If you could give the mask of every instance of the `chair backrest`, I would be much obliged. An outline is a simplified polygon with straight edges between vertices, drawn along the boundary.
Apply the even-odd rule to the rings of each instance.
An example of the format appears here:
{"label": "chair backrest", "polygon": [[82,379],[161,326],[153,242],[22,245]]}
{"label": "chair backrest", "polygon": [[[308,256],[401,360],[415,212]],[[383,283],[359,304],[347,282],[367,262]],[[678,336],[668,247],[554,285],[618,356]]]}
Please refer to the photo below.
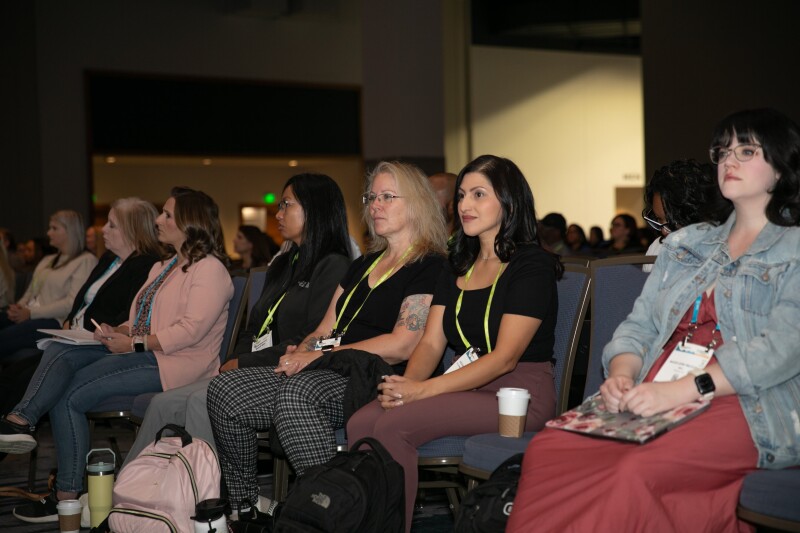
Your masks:
{"label": "chair backrest", "polygon": [[266,282],[267,266],[263,266],[250,269],[247,291],[247,319],[249,320],[253,308],[261,296]]}
{"label": "chair backrest", "polygon": [[568,405],[569,388],[580,332],[588,307],[591,280],[589,268],[573,263],[565,263],[565,271],[561,280],[557,283],[558,299],[558,310],[555,331],[554,358],[555,363],[554,372],[557,400],[557,414],[563,412]]}
{"label": "chair backrest", "polygon": [[592,258],[584,256],[560,256],[560,261],[565,265],[571,264],[581,266],[588,267],[591,262]]}
{"label": "chair backrest", "polygon": [[234,287],[234,292],[229,304],[227,321],[222,343],[220,349],[220,360],[224,363],[233,350],[236,340],[236,334],[243,318],[246,305],[246,288],[249,278],[246,276],[236,276],[231,279]]}
{"label": "chair backrest", "polygon": [[605,346],[611,339],[615,330],[631,311],[650,273],[643,271],[642,265],[651,264],[655,261],[655,256],[622,256],[613,258],[599,259],[591,262],[592,291],[591,298],[591,332],[590,351],[584,395],[586,397],[597,392],[604,379],[602,364],[602,353]]}

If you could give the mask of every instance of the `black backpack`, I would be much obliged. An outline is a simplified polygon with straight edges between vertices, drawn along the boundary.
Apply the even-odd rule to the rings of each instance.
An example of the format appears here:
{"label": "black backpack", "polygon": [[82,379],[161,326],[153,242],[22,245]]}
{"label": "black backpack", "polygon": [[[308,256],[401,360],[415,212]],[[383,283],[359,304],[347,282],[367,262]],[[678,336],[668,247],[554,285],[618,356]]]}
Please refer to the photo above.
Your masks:
{"label": "black backpack", "polygon": [[521,471],[521,465],[524,454],[519,453],[506,460],[493,472],[488,480],[469,492],[461,503],[454,530],[457,533],[501,533],[505,531],[506,525],[514,503]]}
{"label": "black backpack", "polygon": [[[403,469],[376,439],[364,438],[355,443],[348,452],[338,454],[324,465],[312,467],[297,479],[285,502],[280,508],[280,513],[275,524],[275,532],[286,533],[304,532],[349,533],[363,532],[402,533],[404,529],[404,476]],[[371,450],[358,450],[364,444],[368,445]]]}

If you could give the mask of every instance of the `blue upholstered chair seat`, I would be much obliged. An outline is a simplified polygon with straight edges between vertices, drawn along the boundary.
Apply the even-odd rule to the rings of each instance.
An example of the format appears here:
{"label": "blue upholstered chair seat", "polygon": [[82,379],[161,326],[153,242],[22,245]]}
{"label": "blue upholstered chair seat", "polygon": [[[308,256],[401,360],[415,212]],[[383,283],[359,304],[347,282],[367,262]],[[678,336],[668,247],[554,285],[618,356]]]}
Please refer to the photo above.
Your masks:
{"label": "blue upholstered chair seat", "polygon": [[468,437],[464,436],[447,436],[428,442],[417,448],[419,458],[444,457],[461,457],[464,453],[465,447],[465,443]]}
{"label": "blue upholstered chair seat", "polygon": [[466,440],[464,447],[463,463],[486,472],[492,472],[508,458],[518,453],[524,453],[530,441],[537,432],[525,432],[521,438],[504,437],[497,433],[476,435]]}
{"label": "blue upholstered chair seat", "polygon": [[94,413],[101,412],[126,411],[130,411],[132,405],[136,397],[132,395],[116,395],[105,399],[93,407],[90,411]]}
{"label": "blue upholstered chair seat", "polygon": [[740,505],[749,510],[773,517],[800,522],[800,469],[787,469],[783,470],[760,470],[749,474],[745,478],[740,496]]}

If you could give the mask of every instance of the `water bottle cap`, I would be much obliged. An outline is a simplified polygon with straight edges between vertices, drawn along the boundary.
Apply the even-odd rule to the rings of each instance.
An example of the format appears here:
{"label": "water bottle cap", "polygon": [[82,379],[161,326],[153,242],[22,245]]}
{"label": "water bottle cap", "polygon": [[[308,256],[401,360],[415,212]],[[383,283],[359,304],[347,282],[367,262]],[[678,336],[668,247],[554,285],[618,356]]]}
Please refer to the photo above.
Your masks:
{"label": "water bottle cap", "polygon": [[106,473],[113,472],[115,466],[114,463],[109,463],[101,461],[96,463],[90,464],[87,465],[87,471],[90,473]]}

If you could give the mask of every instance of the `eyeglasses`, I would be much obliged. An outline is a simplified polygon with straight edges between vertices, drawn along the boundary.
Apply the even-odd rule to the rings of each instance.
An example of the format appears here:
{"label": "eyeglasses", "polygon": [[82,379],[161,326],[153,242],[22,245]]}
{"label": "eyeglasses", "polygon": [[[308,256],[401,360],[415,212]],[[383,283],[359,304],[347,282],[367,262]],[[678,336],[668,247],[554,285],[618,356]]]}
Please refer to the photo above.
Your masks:
{"label": "eyeglasses", "polygon": [[365,194],[362,195],[362,201],[364,205],[370,205],[377,200],[381,204],[386,203],[390,203],[396,198],[404,198],[401,196],[393,195],[393,194],[386,192],[377,195],[373,193]]}
{"label": "eyeglasses", "polygon": [[282,200],[282,201],[278,203],[278,210],[280,211],[284,210],[289,206],[298,204],[295,202],[287,200]]}
{"label": "eyeglasses", "polygon": [[670,222],[665,222],[663,223],[659,222],[652,210],[644,210],[642,214],[643,219],[649,224],[651,228],[663,234],[667,234],[673,232],[672,223]]}
{"label": "eyeglasses", "polygon": [[746,144],[741,144],[732,149],[720,146],[712,147],[709,151],[711,162],[717,165],[725,161],[729,154],[732,152],[737,160],[741,162],[746,162],[752,159],[761,147],[761,145],[753,143]]}

